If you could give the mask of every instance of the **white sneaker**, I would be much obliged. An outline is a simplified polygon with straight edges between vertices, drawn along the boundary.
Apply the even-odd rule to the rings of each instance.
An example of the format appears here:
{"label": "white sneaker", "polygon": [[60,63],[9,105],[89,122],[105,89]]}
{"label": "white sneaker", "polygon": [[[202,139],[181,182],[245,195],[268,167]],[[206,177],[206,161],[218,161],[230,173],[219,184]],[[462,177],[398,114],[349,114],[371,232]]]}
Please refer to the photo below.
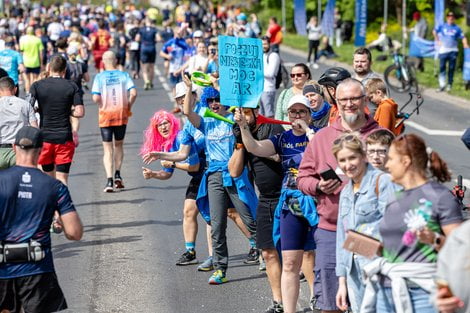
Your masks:
{"label": "white sneaker", "polygon": [[314,63],[313,66],[314,69],[318,69],[319,67],[320,66],[316,63]]}

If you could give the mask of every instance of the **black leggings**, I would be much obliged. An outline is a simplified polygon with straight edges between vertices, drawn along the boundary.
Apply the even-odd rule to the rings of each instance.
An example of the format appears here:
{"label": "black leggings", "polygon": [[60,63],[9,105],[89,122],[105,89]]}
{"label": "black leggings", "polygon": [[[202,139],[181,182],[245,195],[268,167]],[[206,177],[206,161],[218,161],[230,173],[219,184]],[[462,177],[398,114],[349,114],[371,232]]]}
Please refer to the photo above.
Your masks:
{"label": "black leggings", "polygon": [[314,53],[314,62],[316,62],[318,58],[317,55],[318,54],[319,40],[309,40],[309,45],[308,58],[307,62],[310,62],[311,58],[312,50]]}
{"label": "black leggings", "polygon": [[138,73],[140,72],[140,50],[131,50],[130,53],[130,67],[131,71]]}

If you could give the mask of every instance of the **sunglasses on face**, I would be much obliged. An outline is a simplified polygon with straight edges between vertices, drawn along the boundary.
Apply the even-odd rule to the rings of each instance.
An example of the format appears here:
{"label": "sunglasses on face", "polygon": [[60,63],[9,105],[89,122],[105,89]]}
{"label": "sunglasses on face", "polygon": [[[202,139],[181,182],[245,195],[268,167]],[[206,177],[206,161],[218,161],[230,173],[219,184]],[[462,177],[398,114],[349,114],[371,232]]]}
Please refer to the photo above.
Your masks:
{"label": "sunglasses on face", "polygon": [[289,116],[294,118],[298,116],[303,117],[305,117],[308,113],[308,111],[306,110],[289,110],[288,113]]}
{"label": "sunglasses on face", "polygon": [[220,97],[215,97],[217,98],[207,98],[207,102],[208,104],[215,103],[220,103]]}
{"label": "sunglasses on face", "polygon": [[292,78],[296,78],[294,77],[300,78],[304,75],[306,74],[304,73],[291,73],[290,76]]}

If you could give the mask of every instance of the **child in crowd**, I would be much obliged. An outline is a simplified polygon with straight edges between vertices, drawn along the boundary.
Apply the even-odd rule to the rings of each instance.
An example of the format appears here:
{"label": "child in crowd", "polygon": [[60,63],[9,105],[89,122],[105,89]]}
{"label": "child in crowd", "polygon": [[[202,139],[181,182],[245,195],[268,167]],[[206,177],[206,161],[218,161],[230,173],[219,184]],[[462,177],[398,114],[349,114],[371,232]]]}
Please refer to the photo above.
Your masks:
{"label": "child in crowd", "polygon": [[398,111],[398,106],[396,102],[392,99],[387,96],[387,92],[385,83],[382,79],[378,78],[371,78],[366,85],[366,92],[370,102],[377,106],[375,113],[374,118],[381,127],[386,128],[396,135],[400,135],[401,129],[399,128],[395,128],[396,123],[396,119]]}
{"label": "child in crowd", "polygon": [[389,130],[385,129],[378,129],[367,136],[366,141],[366,150],[368,161],[372,166],[385,172],[387,172],[385,165],[388,159],[388,151],[390,146],[392,142],[395,137]]}

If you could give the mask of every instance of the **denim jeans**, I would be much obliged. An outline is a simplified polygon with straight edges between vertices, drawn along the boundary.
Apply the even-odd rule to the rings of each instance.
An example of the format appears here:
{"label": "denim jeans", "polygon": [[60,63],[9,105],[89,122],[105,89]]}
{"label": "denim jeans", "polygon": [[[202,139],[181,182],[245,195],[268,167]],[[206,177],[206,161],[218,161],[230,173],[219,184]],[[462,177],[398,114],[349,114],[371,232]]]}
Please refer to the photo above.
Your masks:
{"label": "denim jeans", "polygon": [[439,84],[440,88],[445,87],[446,83],[445,84],[446,76],[446,66],[448,62],[447,82],[448,86],[453,84],[453,78],[456,65],[457,57],[458,53],[457,51],[453,51],[451,52],[450,52],[439,54],[440,65],[439,76]]}
{"label": "denim jeans", "polygon": [[358,262],[356,258],[354,258],[352,264],[351,272],[347,276],[347,284],[348,296],[350,304],[351,309],[353,313],[359,312],[361,303],[364,296],[365,287],[363,277],[361,273],[361,267]]}
{"label": "denim jeans", "polygon": [[[431,303],[430,294],[421,288],[417,288],[413,287],[408,289],[410,296],[413,309],[413,312],[418,313],[438,313],[438,312]],[[377,298],[377,308],[376,312],[385,313],[395,313],[395,307],[393,303],[392,291],[390,287],[384,287],[382,286],[379,290]]]}

